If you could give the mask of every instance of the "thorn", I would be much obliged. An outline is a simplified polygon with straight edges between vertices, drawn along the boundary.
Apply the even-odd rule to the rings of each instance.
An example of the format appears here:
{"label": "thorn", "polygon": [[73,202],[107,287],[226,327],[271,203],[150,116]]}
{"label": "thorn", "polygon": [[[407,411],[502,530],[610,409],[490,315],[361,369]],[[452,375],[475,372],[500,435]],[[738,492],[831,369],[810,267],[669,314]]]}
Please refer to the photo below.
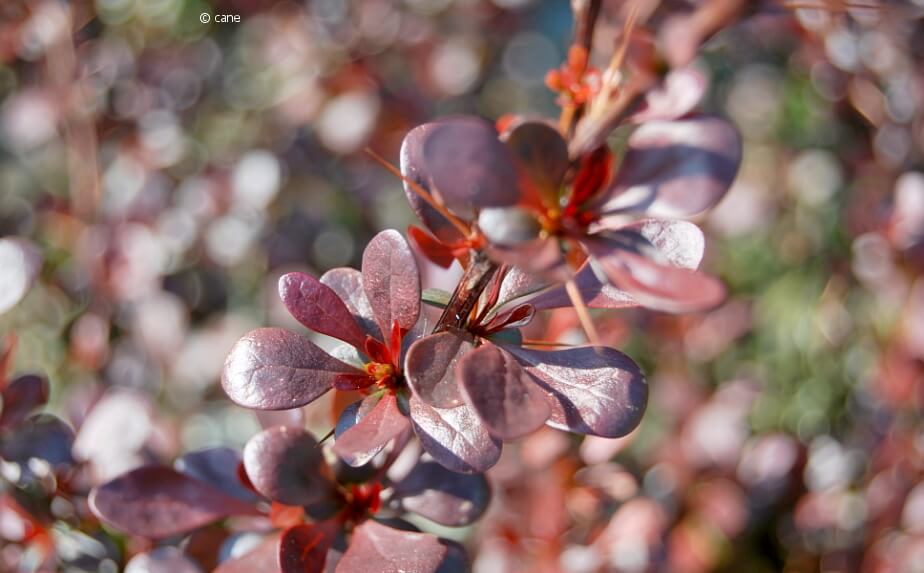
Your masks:
{"label": "thorn", "polygon": [[327,440],[335,434],[336,427],[334,427],[326,434],[319,440],[316,447],[320,448],[324,443]]}

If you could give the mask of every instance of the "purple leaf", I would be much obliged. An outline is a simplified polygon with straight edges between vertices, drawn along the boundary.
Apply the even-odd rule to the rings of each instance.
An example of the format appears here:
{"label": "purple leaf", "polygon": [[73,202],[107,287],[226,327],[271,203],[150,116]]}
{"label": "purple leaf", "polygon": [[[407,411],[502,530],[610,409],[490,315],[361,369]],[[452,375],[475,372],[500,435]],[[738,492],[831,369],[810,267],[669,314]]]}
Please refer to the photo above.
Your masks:
{"label": "purple leaf", "polygon": [[721,282],[706,274],[657,262],[632,250],[636,246],[627,246],[621,242],[615,243],[611,240],[595,239],[583,241],[584,246],[595,258],[611,283],[618,288],[626,292],[641,305],[651,309],[676,313],[706,310],[719,304],[725,299],[725,289]]}
{"label": "purple leaf", "polygon": [[326,468],[322,452],[316,440],[304,430],[286,427],[276,427],[262,432],[250,439],[244,448],[243,457],[245,471],[254,488],[269,499],[288,505],[308,505],[326,496],[329,492],[331,485],[325,474]]}
{"label": "purple leaf", "polygon": [[450,470],[461,473],[481,473],[493,466],[499,459],[502,447],[500,440],[490,434],[484,424],[472,408],[466,404],[454,408],[446,409],[431,407],[417,397],[411,397],[410,402],[410,413],[413,426],[423,448],[440,464]]}
{"label": "purple leaf", "polygon": [[257,514],[254,508],[204,483],[166,467],[150,466],[137,469],[93,489],[89,497],[90,508],[96,516],[118,529],[129,534],[152,538],[162,538],[187,532],[230,515],[241,514]]}
{"label": "purple leaf", "polygon": [[253,549],[241,556],[226,560],[219,565],[213,573],[275,573],[281,571],[279,564],[279,546],[280,542],[279,535],[273,535],[262,542]]}
{"label": "purple leaf", "polygon": [[410,347],[405,358],[405,378],[417,397],[432,406],[439,408],[451,408],[463,404],[461,392],[455,374],[455,367],[460,358],[472,349],[472,344],[461,335],[453,332],[442,332],[421,338]]}
{"label": "purple leaf", "polygon": [[363,349],[366,336],[354,320],[351,312],[334,290],[310,276],[303,273],[293,272],[282,276],[279,281],[279,295],[291,315],[308,328],[316,332],[337,338],[358,348]]}
{"label": "purple leaf", "polygon": [[505,440],[517,439],[536,430],[544,424],[550,413],[550,407],[545,394],[519,365],[511,355],[492,344],[485,344],[465,356],[458,364],[457,371],[462,389],[467,401],[486,424],[491,434]]}
{"label": "purple leaf", "polygon": [[240,453],[232,448],[224,447],[217,447],[189,453],[182,456],[174,462],[174,468],[184,474],[209,484],[234,497],[246,502],[257,502],[257,496],[239,480],[237,472],[242,459]]}
{"label": "purple leaf", "polygon": [[511,267],[503,277],[497,302],[495,306],[499,307],[509,302],[533,293],[538,292],[550,285],[548,281],[532,273],[527,272],[518,267]]}
{"label": "purple leaf", "polygon": [[22,375],[11,381],[0,393],[0,429],[11,428],[25,420],[32,411],[46,403],[49,396],[49,386],[46,378],[35,375]]}
{"label": "purple leaf", "polygon": [[347,307],[357,324],[361,326],[364,332],[375,337],[379,336],[372,307],[367,298],[363,286],[362,273],[355,269],[347,267],[342,267],[329,270],[321,276],[320,282],[333,290]]}
{"label": "purple leaf", "polygon": [[628,119],[629,122],[640,124],[647,122],[659,120],[673,120],[692,112],[703,98],[708,88],[708,81],[702,72],[692,67],[687,67],[673,70],[668,73],[663,83],[659,88],[648,92],[641,108]]}
{"label": "purple leaf", "polygon": [[542,197],[547,205],[558,206],[558,199],[563,179],[570,165],[567,144],[557,129],[541,121],[524,121],[517,124],[504,139],[521,175],[526,181],[521,180],[521,185],[529,186]]}
{"label": "purple leaf", "polygon": [[435,573],[439,568],[448,551],[436,536],[429,534],[396,530],[372,520],[367,520],[355,529],[347,551],[343,555],[336,569],[336,573]]}
{"label": "purple leaf", "polygon": [[417,464],[405,478],[395,485],[395,494],[401,501],[403,508],[446,526],[455,527],[467,525],[478,519],[486,509],[490,501],[490,488],[483,474],[466,475],[450,471],[435,462],[424,461]]}
{"label": "purple leaf", "polygon": [[0,314],[9,310],[25,297],[39,273],[42,265],[42,258],[41,251],[33,244],[25,239],[15,238],[1,238],[0,243]]}
{"label": "purple leaf", "polygon": [[32,474],[29,468],[29,459],[36,458],[45,461],[55,469],[73,464],[72,452],[74,440],[74,431],[64,422],[51,414],[37,414],[17,426],[16,431],[0,439],[0,457],[5,461],[18,464],[25,477]]}
{"label": "purple leaf", "polygon": [[[473,117],[453,117],[420,126],[408,133],[401,148],[401,169],[405,176],[417,182],[439,199],[451,210],[465,218],[471,217],[474,208],[508,206],[518,203],[517,175],[509,149],[498,139],[498,135],[492,123]],[[409,197],[417,194],[407,189]]]}
{"label": "purple leaf", "polygon": [[137,554],[125,565],[124,573],[201,573],[202,569],[192,560],[175,547],[166,546],[156,548],[148,552]]}
{"label": "purple leaf", "polygon": [[491,244],[503,247],[515,247],[534,240],[538,238],[542,230],[541,224],[533,212],[523,207],[513,206],[515,207],[487,208],[481,210],[478,217],[478,227]]}
{"label": "purple leaf", "polygon": [[624,436],[638,425],[646,407],[648,392],[647,384],[639,368],[629,357],[610,347],[580,347],[554,351],[540,351],[505,345],[505,350],[512,354],[549,394],[552,410],[548,425],[574,432],[612,438]]}
{"label": "purple leaf", "polygon": [[694,270],[698,268],[704,254],[705,242],[703,234],[699,227],[689,221],[649,219],[640,220],[627,225],[603,219],[599,228],[627,233],[639,233],[656,251],[659,258],[674,266]]}
{"label": "purple leaf", "polygon": [[[608,281],[602,283],[592,268],[589,262],[585,262],[574,276],[574,280],[586,306],[590,308],[601,308],[608,309],[629,308],[638,306],[638,302],[626,292],[611,285]],[[535,294],[524,298],[531,305],[537,310],[542,310],[573,307],[573,303],[570,298],[564,285],[559,284],[547,288]]]}
{"label": "purple leaf", "polygon": [[419,274],[415,259],[408,244],[401,234],[394,230],[385,230],[376,235],[368,245],[363,253],[362,270],[363,287],[383,336],[383,340],[388,341],[395,321],[402,329],[409,330],[416,324],[420,310],[421,291]]}
{"label": "purple leaf", "polygon": [[630,136],[626,153],[613,181],[593,206],[600,213],[633,212],[645,212],[655,217],[680,218],[697,214],[713,206],[724,196],[735,177],[741,158],[741,140],[735,128],[721,119],[703,116],[674,121],[657,121],[644,124]]}
{"label": "purple leaf", "polygon": [[291,527],[284,531],[279,543],[279,562],[282,573],[323,573],[328,552],[333,540],[332,532],[325,529],[323,525],[306,523]]}
{"label": "purple leaf", "polygon": [[511,247],[491,244],[487,250],[492,259],[523,269],[528,272],[544,275],[544,278],[550,278],[562,269],[564,262],[560,246],[556,240],[549,238],[542,237]]}
{"label": "purple leaf", "polygon": [[332,357],[302,336],[280,328],[261,328],[252,331],[239,340],[230,351],[225,363],[221,382],[225,391],[234,402],[248,408],[271,410],[291,409],[305,405],[328,391],[338,374],[357,374],[362,372]]}
{"label": "purple leaf", "polygon": [[371,411],[354,425],[336,437],[333,449],[346,463],[354,467],[364,465],[379,451],[393,439],[398,438],[410,429],[410,424],[407,418],[398,410],[396,397],[387,391]]}

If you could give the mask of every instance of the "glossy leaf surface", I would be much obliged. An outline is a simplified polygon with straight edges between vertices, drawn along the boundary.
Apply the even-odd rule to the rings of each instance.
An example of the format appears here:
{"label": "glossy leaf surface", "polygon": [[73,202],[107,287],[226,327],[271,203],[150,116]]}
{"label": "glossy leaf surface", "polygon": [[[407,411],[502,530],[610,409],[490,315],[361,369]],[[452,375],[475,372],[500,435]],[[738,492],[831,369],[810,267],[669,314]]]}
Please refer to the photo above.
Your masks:
{"label": "glossy leaf surface", "polygon": [[658,121],[645,123],[630,136],[626,153],[613,181],[594,206],[602,213],[625,212],[645,212],[656,217],[679,218],[697,214],[715,205],[725,194],[735,177],[741,158],[741,140],[735,128],[721,119],[709,117],[697,117],[674,121]]}
{"label": "glossy leaf surface", "polygon": [[510,346],[505,347],[544,388],[549,395],[552,408],[549,423],[555,427],[580,433],[612,438],[625,435],[638,425],[647,405],[648,390],[646,381],[639,368],[629,357],[610,347],[580,347],[554,351],[542,351]]}
{"label": "glossy leaf surface", "polygon": [[407,418],[398,410],[396,397],[388,391],[382,397],[371,411],[350,428],[337,436],[333,450],[348,464],[355,467],[365,464],[379,451],[392,440],[399,437],[410,429],[410,424]]}
{"label": "glossy leaf surface", "polygon": [[527,435],[542,426],[549,416],[550,408],[545,394],[533,381],[512,356],[493,344],[485,344],[464,356],[457,368],[460,384],[467,401],[486,424],[491,434],[505,440],[511,440]]}
{"label": "glossy leaf surface", "polygon": [[303,273],[293,272],[282,276],[279,281],[279,295],[290,314],[305,326],[316,332],[336,338],[362,349],[366,335],[355,322],[352,314],[336,292],[313,277]]}
{"label": "glossy leaf surface", "polygon": [[439,408],[451,408],[462,404],[462,395],[456,378],[455,367],[461,357],[472,349],[472,344],[462,335],[452,332],[442,332],[418,339],[409,349],[405,361],[405,377],[417,397],[432,406]]}
{"label": "glossy leaf surface", "polygon": [[94,514],[114,527],[129,534],[152,538],[161,538],[187,532],[230,515],[256,513],[252,507],[206,484],[167,467],[150,466],[137,469],[93,489],[88,501]]}
{"label": "glossy leaf surface", "polygon": [[413,255],[407,242],[396,230],[385,230],[375,236],[364,251],[362,265],[363,287],[383,336],[383,340],[388,340],[394,322],[407,331],[413,328],[419,316],[421,292],[419,272]]}
{"label": "glossy leaf surface", "polygon": [[243,456],[244,467],[248,477],[256,490],[271,500],[288,505],[307,505],[329,494],[330,483],[324,474],[325,468],[322,452],[313,436],[303,430],[284,426],[265,430],[249,440],[244,449]]}
{"label": "glossy leaf surface", "polygon": [[284,531],[279,541],[279,563],[282,573],[324,573],[327,554],[333,539],[330,531],[326,531],[321,525],[304,523],[300,525],[294,526]]}
{"label": "glossy leaf surface", "polygon": [[336,569],[336,573],[436,573],[449,550],[441,544],[436,536],[429,534],[396,530],[372,520],[368,520],[355,529],[348,549],[341,559]]}
{"label": "glossy leaf surface", "polygon": [[333,290],[347,307],[356,322],[367,335],[378,336],[379,334],[372,308],[366,296],[363,286],[362,272],[346,266],[329,270],[321,276],[320,282]]}
{"label": "glossy leaf surface", "polygon": [[395,495],[401,499],[401,503],[404,508],[438,523],[452,527],[464,526],[477,520],[486,509],[490,501],[490,489],[487,481],[482,474],[467,475],[450,471],[437,463],[430,461],[420,461],[404,479],[395,485]]}
{"label": "glossy leaf surface", "polygon": [[487,428],[472,408],[466,404],[453,408],[445,409],[432,407],[416,397],[410,399],[410,411],[412,423],[423,448],[441,465],[453,471],[463,473],[481,473],[493,466],[501,456],[501,441],[488,433]]}
{"label": "glossy leaf surface", "polygon": [[311,402],[330,389],[337,375],[362,372],[332,357],[302,336],[280,328],[261,328],[250,332],[238,341],[231,350],[225,363],[221,381],[225,391],[234,402],[245,407],[270,410],[295,408]]}

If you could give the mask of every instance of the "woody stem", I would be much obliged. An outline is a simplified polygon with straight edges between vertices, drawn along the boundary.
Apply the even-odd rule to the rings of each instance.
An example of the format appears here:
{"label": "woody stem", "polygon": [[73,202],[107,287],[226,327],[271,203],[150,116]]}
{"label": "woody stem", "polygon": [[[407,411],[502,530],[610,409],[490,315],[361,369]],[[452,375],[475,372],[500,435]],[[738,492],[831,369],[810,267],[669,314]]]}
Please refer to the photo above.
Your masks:
{"label": "woody stem", "polygon": [[493,261],[482,251],[472,251],[470,263],[450,299],[434,329],[434,333],[440,332],[452,329],[465,329],[470,315],[477,304],[479,297],[489,284],[499,268],[498,264]]}

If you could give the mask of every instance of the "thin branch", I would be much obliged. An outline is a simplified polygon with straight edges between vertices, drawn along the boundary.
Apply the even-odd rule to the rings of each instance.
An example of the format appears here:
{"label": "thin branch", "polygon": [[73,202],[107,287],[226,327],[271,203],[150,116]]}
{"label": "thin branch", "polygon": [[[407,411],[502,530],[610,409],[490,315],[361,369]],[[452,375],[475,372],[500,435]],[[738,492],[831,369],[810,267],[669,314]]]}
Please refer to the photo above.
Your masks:
{"label": "thin branch", "polygon": [[601,344],[599,335],[590,317],[589,311],[575,282],[573,277],[567,280],[565,285],[568,296],[574,306],[580,322],[590,342],[595,346],[600,346]]}

